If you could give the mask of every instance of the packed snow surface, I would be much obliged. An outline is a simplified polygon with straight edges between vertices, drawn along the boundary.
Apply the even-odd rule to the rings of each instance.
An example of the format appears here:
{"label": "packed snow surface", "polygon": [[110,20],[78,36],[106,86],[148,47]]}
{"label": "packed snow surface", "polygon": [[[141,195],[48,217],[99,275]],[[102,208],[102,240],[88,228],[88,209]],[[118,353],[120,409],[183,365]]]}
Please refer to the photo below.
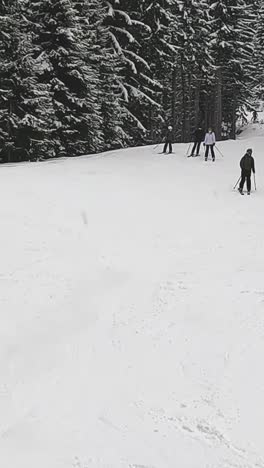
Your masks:
{"label": "packed snow surface", "polygon": [[[260,125],[249,127],[239,140],[219,143],[216,162],[185,156],[188,145],[174,145],[175,154],[163,156],[151,147],[122,150],[95,156],[0,167],[1,262],[0,275],[0,466],[4,468],[264,468],[264,377],[262,361],[264,353],[264,190],[264,138]],[[256,165],[257,192],[243,196],[232,189],[240,174],[239,161],[248,147],[252,147]]]}

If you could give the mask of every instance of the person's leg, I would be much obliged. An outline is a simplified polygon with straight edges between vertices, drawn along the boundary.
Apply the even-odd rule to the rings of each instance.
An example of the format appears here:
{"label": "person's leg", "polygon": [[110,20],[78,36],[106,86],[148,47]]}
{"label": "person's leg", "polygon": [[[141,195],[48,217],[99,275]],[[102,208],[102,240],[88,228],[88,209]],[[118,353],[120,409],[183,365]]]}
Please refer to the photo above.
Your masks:
{"label": "person's leg", "polygon": [[197,142],[196,156],[200,155],[199,154],[201,143],[202,142]]}
{"label": "person's leg", "polygon": [[164,145],[163,152],[164,153],[166,153],[168,145],[168,144],[167,140]]}
{"label": "person's leg", "polygon": [[250,193],[251,191],[251,174],[247,174],[247,179],[246,177],[247,181],[247,192]]}
{"label": "person's leg", "polygon": [[213,162],[214,160],[215,162],[215,158],[214,147],[213,145],[210,145],[211,153]]}
{"label": "person's leg", "polygon": [[239,191],[241,191],[242,193],[244,185],[246,177],[244,172],[242,170],[241,176],[241,180],[239,186]]}
{"label": "person's leg", "polygon": [[194,155],[197,144],[196,141],[194,144],[191,152],[191,156],[193,156]]}
{"label": "person's leg", "polygon": [[209,149],[209,145],[206,145],[205,157],[205,161],[207,161],[208,157]]}
{"label": "person's leg", "polygon": [[172,153],[172,144],[173,143],[169,142],[169,153]]}

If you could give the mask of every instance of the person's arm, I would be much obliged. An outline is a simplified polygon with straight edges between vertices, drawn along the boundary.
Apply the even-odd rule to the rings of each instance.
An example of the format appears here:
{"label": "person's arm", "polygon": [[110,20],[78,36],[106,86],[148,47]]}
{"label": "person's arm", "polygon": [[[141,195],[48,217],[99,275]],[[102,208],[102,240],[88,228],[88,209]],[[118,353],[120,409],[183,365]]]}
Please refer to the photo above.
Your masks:
{"label": "person's arm", "polygon": [[213,133],[213,144],[217,143],[216,142],[216,139],[214,131]]}
{"label": "person's arm", "polygon": [[240,168],[243,169],[243,162],[244,158],[245,157],[241,158],[240,163]]}
{"label": "person's arm", "polygon": [[253,156],[252,158],[252,170],[255,175],[255,164]]}

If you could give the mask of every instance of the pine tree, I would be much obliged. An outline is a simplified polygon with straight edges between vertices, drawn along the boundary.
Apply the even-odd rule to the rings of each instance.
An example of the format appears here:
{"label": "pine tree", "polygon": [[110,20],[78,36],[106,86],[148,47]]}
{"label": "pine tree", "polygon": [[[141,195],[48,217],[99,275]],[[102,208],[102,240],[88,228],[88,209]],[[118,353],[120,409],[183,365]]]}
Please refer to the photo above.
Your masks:
{"label": "pine tree", "polygon": [[[208,84],[212,70],[213,63],[209,47],[210,24],[208,20],[208,5],[206,1],[186,0],[181,1],[176,1],[171,8],[172,20],[171,28],[172,41],[175,51],[173,58],[174,63],[173,98],[179,116],[178,125],[180,132],[178,136],[181,141],[189,141],[195,126],[203,120],[205,124],[206,116],[206,112],[203,93]],[[177,21],[172,19],[177,17]]]}
{"label": "pine tree", "polygon": [[105,23],[109,10],[109,6],[102,0],[90,0],[89,3],[88,19],[94,46],[89,58],[97,65],[99,76],[99,85],[98,100],[102,121],[102,132],[105,150],[125,146],[129,141],[129,137],[123,129],[122,121],[125,113],[125,101],[119,75],[122,68],[122,60],[116,51],[113,46],[112,37],[108,28]]}
{"label": "pine tree", "polygon": [[28,23],[24,15],[24,3],[14,0],[7,0],[0,5],[1,22],[0,35],[0,87],[2,91],[0,103],[0,137],[2,149],[2,159],[5,161],[29,159],[35,156],[33,141],[40,141],[44,139],[43,130],[39,130],[40,126],[45,127],[45,123],[42,118],[44,112],[47,107],[47,92],[46,87],[38,84],[36,78],[34,61],[32,57],[33,47]]}
{"label": "pine tree", "polygon": [[247,83],[247,73],[248,67],[253,51],[253,26],[254,16],[252,13],[252,5],[248,5],[244,0],[224,0],[218,1],[212,0],[210,9],[213,20],[212,48],[216,67],[215,108],[214,122],[217,136],[221,138],[221,127],[223,119],[232,125],[232,136],[235,137],[235,123],[237,110],[242,105],[246,98],[244,91]]}
{"label": "pine tree", "polygon": [[53,116],[51,137],[57,142],[57,155],[74,156],[97,151],[102,148],[102,137],[100,129],[101,119],[98,103],[98,69],[89,59],[89,52],[92,46],[88,25],[83,16],[89,4],[85,0],[76,2],[69,0],[45,0],[41,2],[35,0],[31,1],[31,20],[34,24],[34,43],[39,51],[38,59],[42,64],[39,75],[39,80],[50,88],[54,112]]}
{"label": "pine tree", "polygon": [[255,73],[252,77],[251,84],[254,90],[255,98],[258,100],[264,100],[264,4],[262,1],[259,7],[258,14],[256,20],[256,33],[254,39],[254,53],[252,63],[253,68]]}
{"label": "pine tree", "polygon": [[172,66],[171,62],[172,48],[170,43],[168,30],[171,19],[170,16],[170,0],[142,0],[140,8],[140,19],[149,29],[144,30],[141,40],[144,57],[150,68],[150,75],[141,74],[141,78],[145,78],[145,92],[150,91],[154,100],[160,105],[159,107],[149,103],[145,112],[149,122],[148,127],[151,141],[158,139],[158,141],[162,138],[164,131],[163,127],[169,123],[175,124],[175,116],[174,109],[168,96],[167,90],[171,85],[171,81]]}
{"label": "pine tree", "polygon": [[113,45],[122,60],[122,67],[120,71],[120,85],[123,91],[123,95],[126,102],[125,108],[124,131],[129,134],[132,139],[135,143],[140,143],[144,141],[144,135],[146,134],[149,121],[149,114],[148,110],[150,105],[159,108],[160,106],[156,99],[156,95],[158,84],[153,80],[150,65],[145,58],[143,53],[145,36],[151,34],[151,28],[142,21],[142,3],[138,0],[132,3],[127,0],[122,0],[118,2],[111,0],[109,7],[108,15],[105,21],[105,25],[108,26]]}

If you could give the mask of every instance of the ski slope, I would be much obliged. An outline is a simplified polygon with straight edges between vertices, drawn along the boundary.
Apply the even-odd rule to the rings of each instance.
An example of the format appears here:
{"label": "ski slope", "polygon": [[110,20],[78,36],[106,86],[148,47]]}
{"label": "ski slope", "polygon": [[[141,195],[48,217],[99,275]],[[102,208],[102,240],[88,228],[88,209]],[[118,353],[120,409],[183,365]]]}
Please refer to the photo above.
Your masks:
{"label": "ski slope", "polygon": [[[264,132],[258,124],[248,127],[238,141],[217,143],[225,158],[218,153],[216,162],[184,157],[188,145],[174,145],[175,154],[162,156],[149,147],[123,150],[95,156],[16,165],[0,166],[0,252],[0,467],[9,468],[263,468],[264,377],[261,363],[264,347],[264,222],[263,217],[264,195]],[[243,197],[231,189],[240,175],[239,162],[247,147],[252,147],[255,159],[258,191]]]}

